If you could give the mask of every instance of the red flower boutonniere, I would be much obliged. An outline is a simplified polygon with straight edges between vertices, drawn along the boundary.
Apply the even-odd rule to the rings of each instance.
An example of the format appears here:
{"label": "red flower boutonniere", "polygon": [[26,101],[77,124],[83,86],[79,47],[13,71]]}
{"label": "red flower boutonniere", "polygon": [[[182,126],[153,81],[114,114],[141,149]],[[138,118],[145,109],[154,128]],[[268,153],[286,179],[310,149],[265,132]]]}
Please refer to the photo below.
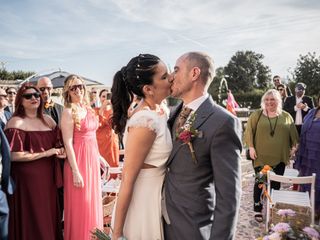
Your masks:
{"label": "red flower boutonniere", "polygon": [[178,130],[175,136],[185,144],[187,144],[190,150],[193,162],[196,164],[197,162],[195,151],[192,144],[192,139],[196,138],[194,137],[199,137],[202,135],[202,131],[199,131],[193,127],[196,115],[194,114],[196,113],[191,113],[189,118],[184,125],[180,128]]}

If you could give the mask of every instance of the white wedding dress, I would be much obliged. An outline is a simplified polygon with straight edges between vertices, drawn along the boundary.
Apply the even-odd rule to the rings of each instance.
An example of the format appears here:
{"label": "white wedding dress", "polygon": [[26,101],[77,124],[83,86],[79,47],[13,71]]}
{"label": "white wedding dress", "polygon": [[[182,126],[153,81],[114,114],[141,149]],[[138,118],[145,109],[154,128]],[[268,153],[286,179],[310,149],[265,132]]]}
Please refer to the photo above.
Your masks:
{"label": "white wedding dress", "polygon": [[[124,226],[124,236],[129,240],[160,240],[164,239],[163,232],[161,206],[161,195],[165,172],[165,168],[166,162],[172,149],[172,141],[170,132],[167,126],[168,113],[162,109],[160,112],[153,111],[148,108],[145,108],[133,114],[128,121],[124,135],[124,143],[126,143],[128,128],[137,127],[144,127],[148,128],[156,133],[156,137],[148,155],[144,162],[148,164],[157,167],[155,168],[141,169],[134,186],[133,193],[129,208],[127,214]],[[113,221],[114,219],[115,210],[112,219]]]}

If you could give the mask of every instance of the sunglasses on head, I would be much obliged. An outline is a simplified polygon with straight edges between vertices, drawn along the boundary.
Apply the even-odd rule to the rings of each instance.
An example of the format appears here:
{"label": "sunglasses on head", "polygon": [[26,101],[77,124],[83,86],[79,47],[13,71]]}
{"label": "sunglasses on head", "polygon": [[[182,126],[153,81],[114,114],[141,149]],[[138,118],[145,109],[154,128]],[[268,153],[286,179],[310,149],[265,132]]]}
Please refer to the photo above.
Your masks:
{"label": "sunglasses on head", "polygon": [[8,91],[7,94],[14,95],[16,95],[16,92]]}
{"label": "sunglasses on head", "polygon": [[52,89],[52,87],[41,87],[38,89],[42,92],[44,92],[46,90],[51,91]]}
{"label": "sunglasses on head", "polygon": [[32,96],[37,99],[38,98],[40,98],[40,93],[36,92],[32,93],[27,93],[22,95],[22,97],[23,97],[28,100],[32,99]]}
{"label": "sunglasses on head", "polygon": [[70,86],[69,90],[72,91],[76,91],[77,89],[82,90],[84,89],[84,85],[82,84],[78,84],[80,85],[76,85]]}

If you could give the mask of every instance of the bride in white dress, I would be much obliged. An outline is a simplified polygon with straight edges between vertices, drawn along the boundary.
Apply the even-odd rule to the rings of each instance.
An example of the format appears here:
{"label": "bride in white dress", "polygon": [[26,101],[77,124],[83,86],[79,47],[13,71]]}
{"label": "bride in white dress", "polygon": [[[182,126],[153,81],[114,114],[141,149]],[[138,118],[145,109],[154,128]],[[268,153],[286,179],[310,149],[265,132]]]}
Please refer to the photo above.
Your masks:
{"label": "bride in white dress", "polygon": [[[160,240],[164,239],[163,235],[161,209],[161,193],[165,171],[165,165],[172,148],[171,134],[167,126],[168,112],[161,103],[170,93],[169,73],[166,66],[158,57],[148,54],[142,54],[132,59],[128,64],[115,74],[113,81],[111,102],[113,106],[113,114],[112,121],[113,127],[117,133],[124,134],[125,154],[125,158],[122,176],[122,180],[115,209],[112,218],[112,239],[117,240],[122,237],[124,237],[129,240]],[[136,108],[131,112],[127,112],[135,95],[143,98]]]}

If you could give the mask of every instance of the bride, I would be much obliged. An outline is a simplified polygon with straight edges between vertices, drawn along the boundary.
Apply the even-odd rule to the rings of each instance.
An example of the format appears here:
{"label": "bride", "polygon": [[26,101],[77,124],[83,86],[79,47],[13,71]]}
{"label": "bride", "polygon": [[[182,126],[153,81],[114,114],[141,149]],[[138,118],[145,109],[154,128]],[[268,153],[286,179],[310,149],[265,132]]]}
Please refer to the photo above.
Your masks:
{"label": "bride", "polygon": [[[165,165],[172,148],[172,144],[170,132],[167,126],[168,115],[166,109],[161,103],[170,93],[169,73],[165,64],[156,56],[148,54],[142,54],[131,59],[128,64],[115,74],[112,87],[112,96],[111,100],[113,107],[113,113],[112,122],[114,130],[120,134],[124,134],[125,152],[125,161],[122,176],[122,180],[118,196],[115,210],[112,218],[113,240],[122,239],[158,240],[163,239],[163,233],[161,215],[161,193],[165,171]],[[131,112],[128,111],[135,95],[142,98],[137,107]]]}

